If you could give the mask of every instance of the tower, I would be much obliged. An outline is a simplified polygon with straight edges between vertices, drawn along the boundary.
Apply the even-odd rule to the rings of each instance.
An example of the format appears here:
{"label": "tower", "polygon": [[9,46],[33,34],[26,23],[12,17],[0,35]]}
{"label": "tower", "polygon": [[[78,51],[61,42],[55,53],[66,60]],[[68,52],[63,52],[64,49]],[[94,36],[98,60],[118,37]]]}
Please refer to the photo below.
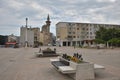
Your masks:
{"label": "tower", "polygon": [[51,40],[52,36],[51,38],[50,27],[50,23],[51,23],[50,19],[49,14],[48,14],[46,22],[46,24],[42,26],[42,29],[41,34],[42,38],[39,39],[41,39],[41,43],[42,41],[44,46],[45,45],[51,44],[52,38]]}
{"label": "tower", "polygon": [[26,31],[25,36],[26,34],[25,39],[25,47],[29,46],[28,45],[27,35],[28,36],[27,34],[29,32],[27,31],[28,29],[28,24],[27,26],[28,18],[26,18]]}
{"label": "tower", "polygon": [[28,23],[28,18],[26,18],[26,28],[29,26],[27,25]]}
{"label": "tower", "polygon": [[20,45],[26,47],[24,48],[29,47],[35,46],[34,45],[34,32],[30,26],[28,26],[28,18],[25,18],[25,26],[22,26],[20,29]]}
{"label": "tower", "polygon": [[46,24],[47,28],[47,32],[50,33],[50,22],[51,24],[50,18],[48,13]]}

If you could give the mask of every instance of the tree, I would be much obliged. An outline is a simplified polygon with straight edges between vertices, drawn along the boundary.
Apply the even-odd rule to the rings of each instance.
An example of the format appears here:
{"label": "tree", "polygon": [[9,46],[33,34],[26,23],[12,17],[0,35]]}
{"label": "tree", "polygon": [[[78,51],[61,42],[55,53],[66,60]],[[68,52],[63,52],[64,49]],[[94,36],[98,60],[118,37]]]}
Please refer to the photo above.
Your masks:
{"label": "tree", "polygon": [[98,44],[103,43],[104,45],[105,41],[101,39],[95,39],[95,42]]}
{"label": "tree", "polygon": [[96,40],[95,38],[96,43],[100,43],[98,44],[103,43],[107,40],[106,35],[106,29],[104,27],[100,27],[99,31],[96,32]]}
{"label": "tree", "polygon": [[120,46],[120,42],[119,44],[120,40],[120,29],[117,29],[113,28],[107,29],[103,27],[100,27],[99,31],[96,32],[96,40],[95,38],[96,43],[100,43],[98,44],[103,43],[107,43],[108,42],[112,45],[116,46]]}
{"label": "tree", "polygon": [[120,46],[120,38],[113,38],[108,41],[108,42],[113,45],[116,46]]}

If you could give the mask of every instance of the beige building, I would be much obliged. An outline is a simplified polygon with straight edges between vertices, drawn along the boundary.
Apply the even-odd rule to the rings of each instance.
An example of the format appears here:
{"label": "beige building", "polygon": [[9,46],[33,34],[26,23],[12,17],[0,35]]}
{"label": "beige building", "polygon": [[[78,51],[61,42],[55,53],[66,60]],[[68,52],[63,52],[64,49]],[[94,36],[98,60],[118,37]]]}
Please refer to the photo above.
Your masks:
{"label": "beige building", "polygon": [[34,28],[32,28],[32,30],[34,33],[34,46],[37,46],[35,47],[39,46],[40,38],[40,28],[36,27]]}
{"label": "beige building", "polygon": [[49,14],[47,18],[46,24],[42,26],[42,30],[40,32],[40,28],[37,27],[33,28],[30,27],[29,29],[27,23],[28,19],[26,17],[26,24],[24,28],[23,25],[20,29],[20,45],[23,46],[27,46],[25,45],[33,47],[38,47],[40,44],[41,42],[43,45],[47,45],[52,44],[52,33],[50,33],[50,26],[51,20],[50,22]]}
{"label": "beige building", "polygon": [[90,46],[95,44],[94,41],[96,35],[95,34],[96,31],[99,30],[100,27],[111,28],[120,28],[120,25],[103,24],[99,24],[87,23],[81,23],[65,22],[60,22],[56,24],[56,44],[60,46]]}
{"label": "beige building", "polygon": [[47,18],[46,24],[42,26],[42,29],[40,33],[40,42],[44,44],[43,45],[47,46],[45,45],[51,45],[52,43],[52,33],[50,33],[50,26],[51,20],[50,22],[49,14]]}

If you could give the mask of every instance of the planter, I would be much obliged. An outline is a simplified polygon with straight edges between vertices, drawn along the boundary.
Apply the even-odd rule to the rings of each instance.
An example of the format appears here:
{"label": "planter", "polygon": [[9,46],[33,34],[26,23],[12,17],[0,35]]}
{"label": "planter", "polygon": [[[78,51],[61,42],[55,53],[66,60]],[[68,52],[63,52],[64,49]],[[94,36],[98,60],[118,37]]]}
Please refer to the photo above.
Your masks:
{"label": "planter", "polygon": [[44,51],[43,49],[43,54],[56,54],[56,52],[54,51]]}

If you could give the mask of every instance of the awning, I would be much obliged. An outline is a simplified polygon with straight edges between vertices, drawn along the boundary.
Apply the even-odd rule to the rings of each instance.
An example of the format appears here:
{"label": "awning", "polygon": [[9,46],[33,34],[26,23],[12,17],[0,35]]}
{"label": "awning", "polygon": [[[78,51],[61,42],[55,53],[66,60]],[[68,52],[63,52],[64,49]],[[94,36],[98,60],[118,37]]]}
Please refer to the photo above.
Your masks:
{"label": "awning", "polygon": [[6,42],[7,45],[13,44],[14,45],[17,43],[15,42]]}

